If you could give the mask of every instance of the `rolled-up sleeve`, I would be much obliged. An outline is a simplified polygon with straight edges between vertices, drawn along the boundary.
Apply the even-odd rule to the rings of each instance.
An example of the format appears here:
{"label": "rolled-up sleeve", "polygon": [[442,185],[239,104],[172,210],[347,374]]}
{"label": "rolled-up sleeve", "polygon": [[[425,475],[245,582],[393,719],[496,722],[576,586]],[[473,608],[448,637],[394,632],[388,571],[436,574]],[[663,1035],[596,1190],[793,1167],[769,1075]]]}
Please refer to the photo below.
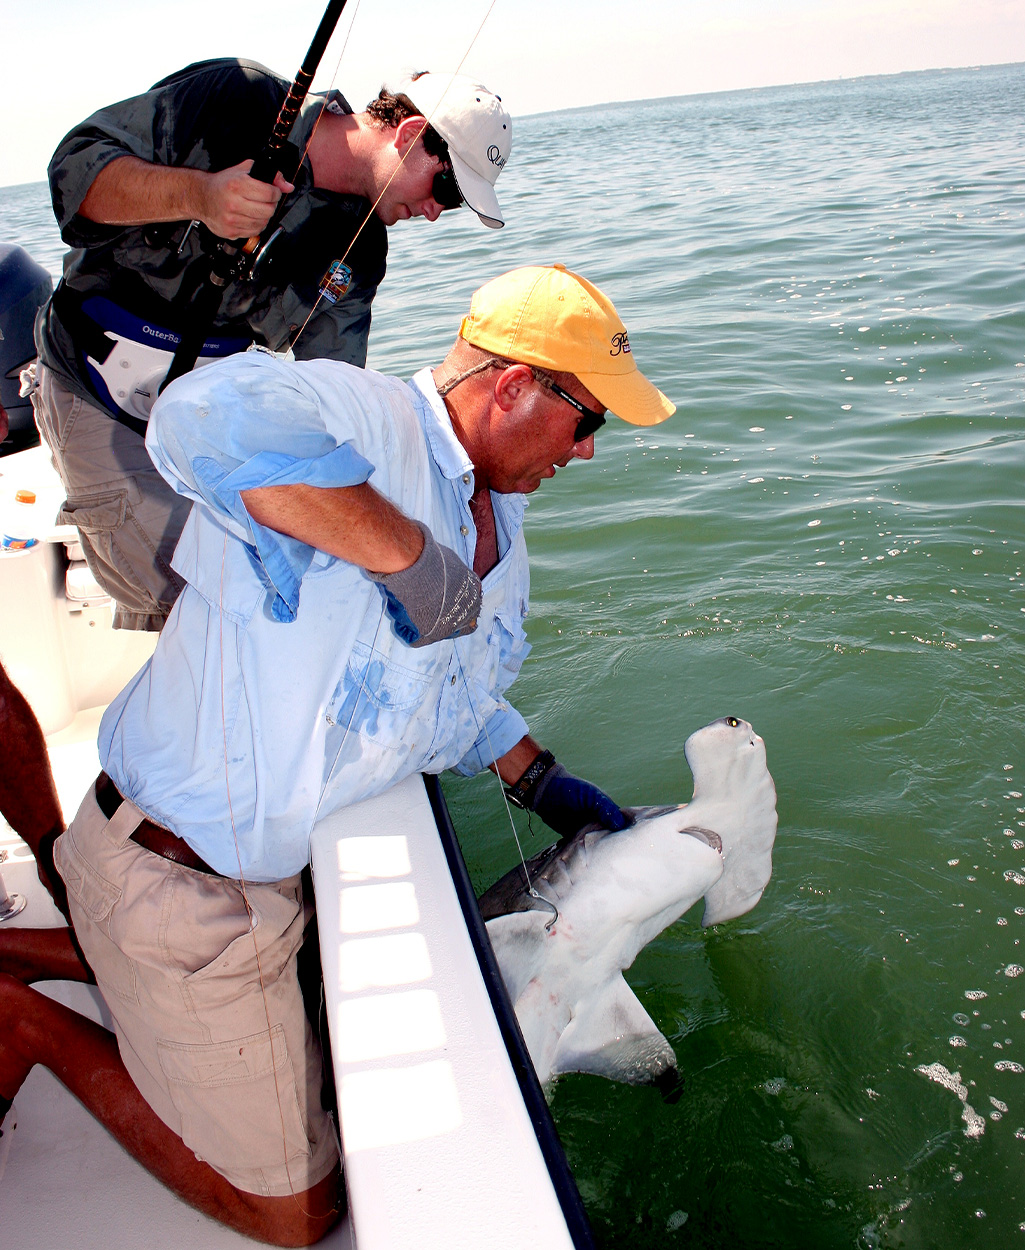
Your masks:
{"label": "rolled-up sleeve", "polygon": [[155,161],[152,139],[153,106],[148,97],[142,96],[93,115],[63,139],[50,162],[48,174],[54,211],[63,241],[73,247],[93,246],[117,235],[125,227],[99,224],[78,215],[81,205],[98,174],[108,165],[123,156],[133,156],[149,162]]}
{"label": "rolled-up sleeve", "polygon": [[293,619],[298,605],[300,581],[312,562],[314,551],[309,545],[257,523],[250,516],[241,497],[243,491],[273,486],[304,485],[322,488],[335,488],[363,484],[375,470],[358,449],[327,432],[316,397],[299,382],[295,373],[268,353],[255,351],[192,372],[170,386],[155,402],[147,433],[147,449],[158,471],[177,493],[206,507],[250,552],[277,595],[273,612],[281,619]]}
{"label": "rolled-up sleeve", "polygon": [[260,66],[228,59],[192,66],[154,85],[150,90],[100,109],[63,137],[47,168],[53,206],[63,241],[73,247],[96,246],[126,231],[124,226],[102,225],[80,216],[79,210],[94,180],[105,167],[122,156],[132,156],[149,163],[164,166],[186,166],[204,170],[225,168],[247,157],[254,157],[277,111],[283,89],[281,82]]}
{"label": "rolled-up sleeve", "polygon": [[530,730],[521,713],[504,701],[487,720],[486,725],[470,749],[451,770],[463,776],[474,776],[488,767],[497,759],[512,749]]}

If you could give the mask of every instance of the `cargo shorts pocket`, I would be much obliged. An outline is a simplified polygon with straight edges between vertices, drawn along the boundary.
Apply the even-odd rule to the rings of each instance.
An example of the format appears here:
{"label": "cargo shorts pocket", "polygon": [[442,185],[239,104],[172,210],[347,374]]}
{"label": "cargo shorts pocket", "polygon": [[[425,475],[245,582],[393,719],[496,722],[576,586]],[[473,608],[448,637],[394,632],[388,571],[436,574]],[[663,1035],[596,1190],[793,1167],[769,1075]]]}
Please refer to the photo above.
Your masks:
{"label": "cargo shorts pocket", "polygon": [[201,1159],[226,1175],[249,1169],[278,1169],[286,1161],[311,1157],[312,1151],[298,1103],[295,1075],[281,1023],[270,1030],[227,1042],[191,1044],[157,1040],[160,1067],[167,1081],[172,1101],[181,1118],[181,1137],[188,1147]]}
{"label": "cargo shorts pocket", "polygon": [[128,496],[126,490],[114,490],[105,492],[69,498],[59,514],[59,523],[72,524],[91,537],[96,537],[112,533],[123,525],[127,516]]}
{"label": "cargo shorts pocket", "polygon": [[78,527],[93,573],[105,591],[116,599],[121,608],[134,612],[151,613],[168,609],[181,589],[181,583],[164,557],[157,548],[167,516],[161,514],[159,535],[152,534],[133,509],[133,501],[138,507],[138,484],[128,478],[126,487],[69,496],[59,515],[58,521]]}
{"label": "cargo shorts pocket", "polygon": [[[103,995],[110,992],[128,1003],[138,1003],[136,971],[133,961],[123,953],[110,936],[111,913],[122,897],[120,888],[105,878],[80,854],[70,830],[56,840],[54,847],[55,865],[66,886],[78,935]],[[75,916],[75,909],[80,909],[89,923],[83,924]]]}

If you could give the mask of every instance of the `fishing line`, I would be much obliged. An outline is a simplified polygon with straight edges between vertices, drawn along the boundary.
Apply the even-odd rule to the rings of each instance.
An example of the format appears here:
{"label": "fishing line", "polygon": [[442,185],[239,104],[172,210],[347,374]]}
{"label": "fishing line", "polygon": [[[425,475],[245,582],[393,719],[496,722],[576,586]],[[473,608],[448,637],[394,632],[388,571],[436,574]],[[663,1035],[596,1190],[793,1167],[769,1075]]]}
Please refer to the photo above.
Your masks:
{"label": "fishing line", "polygon": [[226,795],[239,873],[239,887],[250,925],[267,1028],[273,1078],[281,1128],[284,1165],[292,1199],[302,1215],[308,1219],[317,1219],[338,1212],[335,1205],[319,1216],[303,1207],[294,1188],[290,1170],[285,1122],[269,1003],[259,946],[256,935],[257,921],[249,898],[244,874],[231,794],[226,720],[224,647],[223,632],[224,619],[223,598],[228,532],[225,527],[223,540],[219,594],[219,644],[220,700]]}
{"label": "fishing line", "polygon": [[[399,162],[375,200],[354,234],[338,263],[344,265],[359,236],[373,215],[392,182],[402,168],[407,158],[441,106],[449,89],[465,63],[477,41],[498,0],[491,0],[488,8],[450,80],[449,84],[414,139],[400,158]],[[309,313],[291,343],[293,350],[319,306],[325,291],[321,289]],[[320,117],[317,122],[319,126]]]}
{"label": "fishing line", "polygon": [[[374,656],[381,627],[386,614],[387,602],[382,599],[381,613],[379,617],[371,645],[365,670],[360,676],[360,687],[355,696],[352,710],[332,762],[328,775],[333,774],[336,768],[360,703],[360,695],[366,695],[368,703],[370,698],[369,690],[366,683]],[[315,812],[312,824],[316,824],[327,791],[323,789]]]}
{"label": "fishing line", "polygon": [[[306,158],[322,119],[330,104],[329,96],[336,82],[358,12],[361,0],[356,0],[356,5],[352,12],[350,24],[347,31],[331,78],[327,88],[322,93],[324,98],[308,137],[299,155],[298,161],[288,181],[294,183]],[[283,229],[279,224],[273,231],[267,241],[260,245],[250,267],[249,276],[252,279],[265,254]],[[190,228],[198,223],[192,221]]]}
{"label": "fishing line", "polygon": [[292,176],[288,181],[293,182],[299,171],[306,157],[320,123],[329,104],[328,96],[333,89],[340,71],[341,65],[358,12],[361,0],[357,0],[351,16],[350,24],[345,36],[332,77],[327,88],[323,93],[325,97],[301,154]]}
{"label": "fishing line", "polygon": [[[498,771],[497,757],[488,732],[486,721],[482,721],[474,703],[459,653],[457,644],[453,640],[453,652],[457,663],[469,706],[479,731],[483,729],[495,769],[495,774],[522,866],[528,894],[549,907],[555,908],[553,904],[538,893],[531,880],[529,871],[504,785]],[[556,915],[548,927],[558,918],[558,910],[555,909]]]}

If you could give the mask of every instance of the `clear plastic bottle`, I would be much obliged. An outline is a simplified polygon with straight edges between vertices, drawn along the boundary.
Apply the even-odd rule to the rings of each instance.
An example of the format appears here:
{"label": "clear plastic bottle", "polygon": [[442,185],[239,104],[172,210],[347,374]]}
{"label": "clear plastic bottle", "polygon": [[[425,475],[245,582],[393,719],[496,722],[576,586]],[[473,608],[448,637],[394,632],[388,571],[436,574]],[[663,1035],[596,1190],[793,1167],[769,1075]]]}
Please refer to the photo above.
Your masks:
{"label": "clear plastic bottle", "polygon": [[36,525],[34,510],[36,495],[34,491],[27,489],[21,489],[16,492],[13,503],[5,510],[0,537],[0,551],[19,551],[28,549],[36,545],[39,540],[35,537]]}

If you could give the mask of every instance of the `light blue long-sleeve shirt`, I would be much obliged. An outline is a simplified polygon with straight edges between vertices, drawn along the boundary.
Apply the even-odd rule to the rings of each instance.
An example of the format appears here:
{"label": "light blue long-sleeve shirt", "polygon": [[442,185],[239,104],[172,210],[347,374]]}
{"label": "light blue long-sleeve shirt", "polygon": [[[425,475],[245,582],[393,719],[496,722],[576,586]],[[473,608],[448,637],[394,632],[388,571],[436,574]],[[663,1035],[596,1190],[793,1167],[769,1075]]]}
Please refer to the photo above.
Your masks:
{"label": "light blue long-sleeve shirt", "polygon": [[308,863],[309,836],[315,819],[341,806],[374,795],[414,771],[477,773],[527,734],[526,722],[503,698],[529,650],[522,625],[528,609],[529,576],[522,524],[526,501],[522,495],[493,495],[500,561],[485,577],[478,628],[466,637],[412,650],[398,639],[385,612],[383,592],[360,568],[255,523],[248,516],[239,492],[268,485],[347,486],[367,481],[472,566],[476,534],[468,503],[474,489],[473,469],[426,369],[409,384],[331,360],[288,363],[265,352],[252,351],[190,373],[172,385],[154,406],[146,445],[159,470],[177,492],[196,502],[175,554],[174,568],[187,582],[159,639],[154,656],[105,712],[100,728],[100,760],[120,791],[158,823],[182,836],[217,872],[267,882],[294,875]]}

